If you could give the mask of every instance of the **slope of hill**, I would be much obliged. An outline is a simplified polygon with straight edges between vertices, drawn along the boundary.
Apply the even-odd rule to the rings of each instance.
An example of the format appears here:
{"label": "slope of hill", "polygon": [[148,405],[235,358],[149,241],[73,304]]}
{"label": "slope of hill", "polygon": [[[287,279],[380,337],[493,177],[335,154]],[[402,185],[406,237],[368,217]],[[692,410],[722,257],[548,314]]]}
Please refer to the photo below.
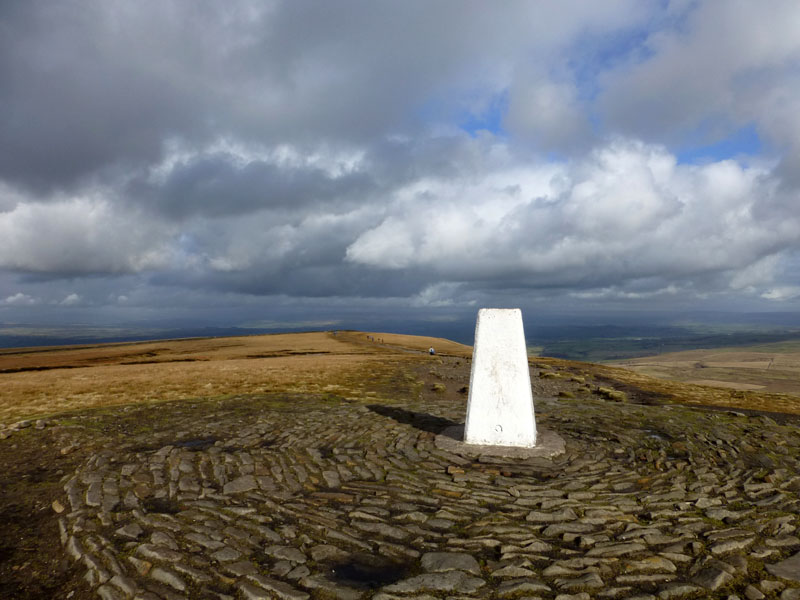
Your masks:
{"label": "slope of hill", "polygon": [[[418,361],[432,345],[441,354],[470,359],[472,347],[439,338],[372,332],[339,331],[218,338],[204,338],[95,345],[0,349],[0,425],[24,418],[33,418],[79,409],[141,403],[152,403],[189,398],[208,398],[267,392],[321,393],[354,396],[399,364]],[[800,414],[800,342],[784,342],[760,346],[680,352],[604,365],[541,357],[532,358],[532,363],[550,369],[555,377],[553,394],[588,387],[576,381],[595,380],[594,393],[602,386],[628,391],[634,401],[693,404]]]}
{"label": "slope of hill", "polygon": [[732,389],[788,394],[800,396],[800,341],[788,341],[740,348],[719,348],[668,353],[616,362],[612,364],[632,370],[638,373],[666,380]]}
{"label": "slope of hill", "polygon": [[406,360],[425,353],[431,345],[443,353],[469,355],[470,347],[438,338],[373,333],[341,331],[172,340],[95,345],[0,349],[0,423],[83,408],[174,400],[184,398],[225,396],[273,391],[351,395],[367,385],[364,371],[378,372],[385,363]]}

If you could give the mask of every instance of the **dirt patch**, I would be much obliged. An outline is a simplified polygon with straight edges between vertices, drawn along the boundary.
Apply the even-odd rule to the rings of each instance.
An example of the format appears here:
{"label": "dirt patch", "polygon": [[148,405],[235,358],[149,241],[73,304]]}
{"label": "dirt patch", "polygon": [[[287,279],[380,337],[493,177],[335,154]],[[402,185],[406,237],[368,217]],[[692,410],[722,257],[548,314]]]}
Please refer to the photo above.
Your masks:
{"label": "dirt patch", "polygon": [[289,390],[302,393],[339,392],[338,387],[349,390],[364,370],[381,370],[376,364],[395,354],[393,360],[414,359],[418,356],[391,351],[373,344],[361,344],[349,341],[346,336],[321,333],[233,338],[237,343],[226,340],[184,340],[146,344],[114,345],[32,352],[28,349],[0,353],[0,423],[11,423],[20,419],[92,407],[168,401],[188,397],[263,393],[276,390]]}
{"label": "dirt patch", "polygon": [[646,405],[656,405],[664,403],[670,399],[669,395],[653,390],[646,389],[633,384],[621,381],[617,379],[601,375],[595,376],[598,381],[610,384],[617,390],[625,393],[629,402]]}
{"label": "dirt patch", "polygon": [[64,495],[60,481],[64,474],[72,472],[77,465],[84,461],[93,446],[89,437],[85,437],[81,447],[64,456],[60,450],[67,441],[58,427],[47,431],[22,431],[0,442],[0,521],[4,526],[0,539],[0,597],[18,600],[41,600],[71,595],[72,600],[88,600],[93,597],[81,578],[83,569],[67,558],[57,541],[59,537],[58,522],[51,503]]}

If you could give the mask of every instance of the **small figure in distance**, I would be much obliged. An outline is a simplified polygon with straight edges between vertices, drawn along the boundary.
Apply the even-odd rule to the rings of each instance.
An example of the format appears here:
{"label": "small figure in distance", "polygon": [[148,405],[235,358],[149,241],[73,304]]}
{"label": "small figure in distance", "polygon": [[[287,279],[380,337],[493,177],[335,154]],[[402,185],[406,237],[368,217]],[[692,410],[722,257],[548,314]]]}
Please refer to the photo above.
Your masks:
{"label": "small figure in distance", "polygon": [[430,347],[428,351],[430,355],[435,355],[435,351],[433,347]]}

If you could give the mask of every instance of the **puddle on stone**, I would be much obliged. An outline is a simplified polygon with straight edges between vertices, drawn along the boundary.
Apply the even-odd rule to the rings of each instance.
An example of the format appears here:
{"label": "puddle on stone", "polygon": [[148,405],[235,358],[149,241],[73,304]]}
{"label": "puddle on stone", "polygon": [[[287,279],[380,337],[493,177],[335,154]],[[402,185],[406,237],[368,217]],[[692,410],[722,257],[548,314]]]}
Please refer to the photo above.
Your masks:
{"label": "puddle on stone", "polygon": [[654,439],[661,441],[666,442],[670,441],[670,437],[666,434],[660,431],[652,429],[645,429],[644,432],[647,438]]}
{"label": "puddle on stone", "polygon": [[197,438],[175,442],[173,445],[180,448],[184,448],[193,451],[203,451],[214,445],[218,438],[210,437],[204,438]]}
{"label": "puddle on stone", "polygon": [[343,585],[360,589],[376,589],[396,582],[407,577],[413,565],[397,563],[378,557],[360,554],[352,556],[349,560],[336,563],[329,563],[329,569],[330,578]]}
{"label": "puddle on stone", "polygon": [[326,446],[319,446],[318,450],[320,454],[323,459],[330,459],[334,457],[334,455],[333,451],[330,447]]}
{"label": "puddle on stone", "polygon": [[176,514],[181,511],[181,509],[177,502],[168,498],[148,498],[143,501],[142,504],[147,513]]}

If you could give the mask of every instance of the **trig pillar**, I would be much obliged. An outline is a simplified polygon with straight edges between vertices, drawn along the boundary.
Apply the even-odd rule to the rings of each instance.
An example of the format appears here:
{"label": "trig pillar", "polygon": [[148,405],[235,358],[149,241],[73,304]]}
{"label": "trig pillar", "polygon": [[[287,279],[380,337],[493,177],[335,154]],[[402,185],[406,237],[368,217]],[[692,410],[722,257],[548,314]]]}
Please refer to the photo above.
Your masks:
{"label": "trig pillar", "polygon": [[484,308],[479,311],[476,325],[464,441],[469,444],[533,447],[536,443],[536,429],[526,345],[520,309],[496,309]]}

